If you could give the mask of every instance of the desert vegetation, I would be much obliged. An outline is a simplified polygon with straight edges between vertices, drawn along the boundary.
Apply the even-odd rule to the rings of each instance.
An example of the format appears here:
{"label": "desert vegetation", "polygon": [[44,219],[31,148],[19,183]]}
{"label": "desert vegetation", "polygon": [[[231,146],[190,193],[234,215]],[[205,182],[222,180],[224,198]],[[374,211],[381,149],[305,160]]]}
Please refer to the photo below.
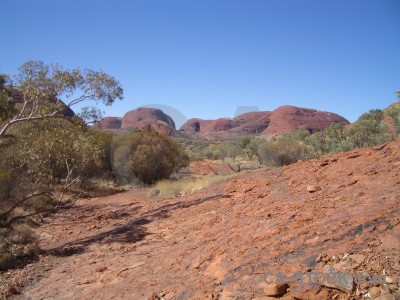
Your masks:
{"label": "desert vegetation", "polygon": [[228,175],[207,175],[197,178],[184,178],[175,180],[167,179],[161,180],[156,183],[149,191],[148,196],[158,198],[170,198],[179,196],[183,196],[192,194],[196,192],[207,188],[213,184],[231,178],[234,174]]}
{"label": "desert vegetation", "polygon": [[166,179],[175,171],[188,165],[189,161],[188,157],[179,144],[170,138],[150,129],[138,131],[115,139],[113,151],[113,163],[114,169],[119,179],[125,182],[138,177],[144,184],[152,184],[162,179]]}
{"label": "desert vegetation", "polygon": [[388,142],[397,138],[400,133],[400,102],[398,102],[384,110],[374,109],[361,115],[355,123],[345,126],[339,123],[333,123],[323,131],[312,133],[305,127],[301,127],[294,132],[284,135],[271,137],[257,136],[244,136],[228,139],[222,141],[208,140],[200,140],[186,136],[183,143],[188,154],[191,160],[212,159],[216,160],[241,162],[246,161],[256,161],[259,165],[276,166],[288,165],[299,160],[304,160],[321,157],[340,152],[350,151],[357,148],[368,147]]}
{"label": "desert vegetation", "polygon": [[[88,124],[94,123],[101,117],[101,113],[94,105],[84,107],[77,116],[69,108],[84,102],[101,102],[108,106],[118,99],[123,99],[123,91],[118,81],[108,74],[91,70],[65,70],[57,65],[46,65],[42,62],[30,61],[21,66],[19,74],[14,77],[13,86],[9,76],[4,75],[0,77],[0,228],[0,269],[13,266],[18,259],[36,254],[38,251],[30,227],[40,224],[41,218],[55,211],[69,207],[82,197],[92,194],[94,189],[102,190],[95,185],[104,179],[122,178],[127,181],[135,179],[150,184],[169,177],[171,173],[188,164],[189,158],[175,141],[152,130],[137,131],[132,129],[123,137],[114,137],[111,133],[90,128]],[[15,101],[12,97],[12,92],[22,94],[22,101]],[[62,103],[61,98],[70,100]]]}
{"label": "desert vegetation", "polygon": [[[1,155],[0,168],[0,227],[1,269],[9,266],[15,259],[32,254],[33,250],[24,244],[31,243],[34,239],[29,233],[27,225],[36,225],[44,215],[72,204],[84,193],[83,184],[89,177],[97,176],[106,166],[102,165],[105,155],[101,144],[96,142],[96,138],[89,130],[85,122],[94,122],[100,115],[95,106],[85,106],[79,116],[74,117],[65,113],[71,107],[83,102],[101,102],[110,106],[115,100],[123,98],[123,91],[118,81],[108,74],[91,70],[65,70],[57,65],[46,65],[41,62],[29,61],[21,66],[18,73],[14,78],[14,86],[7,82],[10,78],[2,74],[0,85],[0,151]],[[18,102],[11,97],[12,90],[22,94],[22,100]],[[68,103],[61,102],[61,98],[70,99]]]}

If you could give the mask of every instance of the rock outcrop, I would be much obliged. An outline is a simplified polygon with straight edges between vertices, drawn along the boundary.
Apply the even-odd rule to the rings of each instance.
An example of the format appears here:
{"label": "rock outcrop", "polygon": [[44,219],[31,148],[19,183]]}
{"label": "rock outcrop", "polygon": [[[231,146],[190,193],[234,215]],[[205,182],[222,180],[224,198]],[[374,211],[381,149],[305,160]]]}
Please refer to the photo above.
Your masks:
{"label": "rock outcrop", "polygon": [[350,124],[348,120],[336,114],[312,109],[293,107],[295,106],[282,106],[271,112],[267,111],[257,112],[251,112],[240,115],[233,119],[225,118],[214,120],[191,119],[181,126],[180,131],[190,133],[214,133],[224,131],[233,134],[244,133],[278,135],[289,133],[298,129],[299,127],[304,126],[312,133],[322,131],[333,123],[340,123],[344,125]]}
{"label": "rock outcrop", "polygon": [[333,123],[340,123],[344,125],[349,124],[349,121],[342,117],[336,114],[317,110],[285,105],[280,107],[273,111],[270,117],[270,124],[263,133],[279,135],[289,133],[294,131],[304,125],[311,133],[322,131]]}
{"label": "rock outcrop", "polygon": [[[241,173],[237,176],[216,183],[193,194],[159,201],[148,197],[149,188],[134,189],[124,193],[94,199],[82,199],[72,208],[46,218],[39,228],[35,229],[39,237],[40,247],[54,255],[43,255],[27,266],[0,273],[0,281],[4,291],[9,291],[11,287],[19,287],[16,282],[34,277],[37,281],[24,289],[20,288],[21,298],[42,299],[76,298],[133,299],[267,299],[272,296],[282,299],[361,299],[380,294],[379,299],[396,299],[399,295],[400,257],[399,253],[400,237],[400,141],[394,141],[383,145],[301,162],[280,168],[265,169]],[[383,276],[388,284],[370,282],[367,276]],[[311,185],[322,187],[311,193],[306,188]],[[297,275],[304,276],[302,283]]]}
{"label": "rock outcrop", "polygon": [[173,119],[169,115],[165,114],[162,110],[153,108],[137,108],[139,109],[132,110],[126,113],[122,118],[114,117],[109,117],[103,118],[100,122],[99,127],[103,129],[114,130],[122,130],[120,131],[128,130],[132,128],[143,129],[150,128],[162,134],[167,135],[174,135],[176,132],[175,125]]}
{"label": "rock outcrop", "polygon": [[105,129],[121,129],[122,122],[122,118],[118,117],[106,117],[102,119],[101,119],[98,125],[96,125],[100,128]]}
{"label": "rock outcrop", "polygon": [[[18,104],[24,103],[24,96],[22,92],[19,89],[11,87],[7,87],[6,89],[10,92],[14,102]],[[62,115],[63,115],[67,117],[74,117],[75,115],[74,111],[69,107],[65,105],[65,108],[59,113]],[[50,102],[55,103],[57,102],[57,98],[55,97],[51,97],[53,98],[49,99]],[[63,105],[65,104],[62,101]]]}

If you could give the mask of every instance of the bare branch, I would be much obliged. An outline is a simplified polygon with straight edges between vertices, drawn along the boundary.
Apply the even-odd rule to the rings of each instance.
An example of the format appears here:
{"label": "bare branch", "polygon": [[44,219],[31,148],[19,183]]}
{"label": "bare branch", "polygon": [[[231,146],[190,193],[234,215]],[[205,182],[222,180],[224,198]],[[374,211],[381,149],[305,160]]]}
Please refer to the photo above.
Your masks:
{"label": "bare branch", "polygon": [[7,132],[8,128],[17,123],[25,122],[29,122],[37,120],[41,120],[54,118],[58,118],[66,120],[75,125],[74,121],[71,118],[63,116],[64,115],[59,115],[55,114],[58,112],[53,112],[52,114],[48,115],[33,117],[30,116],[28,117],[23,118],[15,119],[10,120],[1,130],[0,133],[0,138],[2,138]]}
{"label": "bare branch", "polygon": [[25,202],[35,197],[41,196],[45,196],[51,199],[52,199],[50,195],[47,194],[49,193],[43,192],[39,192],[41,193],[36,193],[26,197],[17,202],[13,205],[6,211],[0,215],[0,219],[6,218],[14,209],[21,205]]}

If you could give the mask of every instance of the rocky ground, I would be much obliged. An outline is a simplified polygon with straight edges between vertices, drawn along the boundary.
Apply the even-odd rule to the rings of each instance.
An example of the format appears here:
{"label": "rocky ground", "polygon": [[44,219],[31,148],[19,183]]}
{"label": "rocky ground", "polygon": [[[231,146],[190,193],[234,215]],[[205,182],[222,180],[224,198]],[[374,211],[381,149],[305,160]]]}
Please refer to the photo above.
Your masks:
{"label": "rocky ground", "polygon": [[[0,274],[2,295],[13,294],[15,299],[268,299],[386,299],[400,299],[400,141],[377,147],[362,149],[271,170],[260,170],[243,173],[193,195],[165,200],[147,197],[148,190],[144,188],[111,196],[77,201],[76,207],[52,216],[37,230],[41,248],[47,251],[36,260],[22,268]],[[380,281],[371,282],[369,275],[383,275]],[[355,284],[350,279],[357,278],[359,283]]]}

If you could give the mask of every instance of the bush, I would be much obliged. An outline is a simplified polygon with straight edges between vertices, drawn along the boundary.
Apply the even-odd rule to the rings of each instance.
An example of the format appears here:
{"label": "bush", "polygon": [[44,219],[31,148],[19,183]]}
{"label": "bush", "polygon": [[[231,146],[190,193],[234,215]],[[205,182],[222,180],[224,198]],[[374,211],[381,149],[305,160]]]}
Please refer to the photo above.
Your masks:
{"label": "bush", "polygon": [[114,154],[114,166],[120,174],[125,176],[129,174],[127,168],[129,168],[136,177],[146,184],[152,184],[162,179],[168,178],[172,173],[189,164],[189,158],[178,144],[170,138],[162,135],[155,131],[147,128],[146,130],[134,133],[126,137],[121,138],[117,141],[117,145]]}
{"label": "bush", "polygon": [[400,102],[397,102],[397,103],[390,107],[386,109],[386,113],[392,120],[396,128],[397,134],[397,136],[400,136]]}
{"label": "bush", "polygon": [[111,173],[112,171],[111,157],[112,149],[113,136],[112,133],[105,131],[96,130],[92,133],[94,138],[94,143],[100,148],[102,152],[102,156],[99,165],[102,170],[108,173]]}
{"label": "bush", "polygon": [[48,185],[51,183],[56,184],[77,178],[83,180],[98,173],[103,155],[102,150],[96,143],[94,137],[87,130],[86,126],[81,124],[71,125],[70,121],[62,119],[58,120],[45,120],[33,127],[28,124],[23,124],[18,130],[19,139],[15,141],[15,151],[14,155],[16,163],[14,167],[29,177],[39,179],[38,183]]}
{"label": "bush", "polygon": [[267,141],[261,145],[260,144],[259,154],[265,164],[275,166],[281,166],[291,164],[296,162],[299,160],[304,158],[305,154],[305,148],[303,144],[299,142],[288,140],[278,140],[276,141]]}

